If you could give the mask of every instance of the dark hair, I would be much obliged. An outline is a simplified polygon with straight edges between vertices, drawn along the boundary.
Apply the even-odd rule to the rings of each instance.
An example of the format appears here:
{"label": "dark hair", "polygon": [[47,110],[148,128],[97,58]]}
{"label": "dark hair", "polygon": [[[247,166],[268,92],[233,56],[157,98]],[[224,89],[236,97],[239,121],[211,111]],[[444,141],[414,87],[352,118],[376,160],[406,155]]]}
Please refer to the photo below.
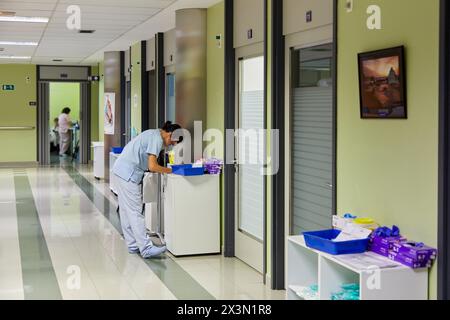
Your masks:
{"label": "dark hair", "polygon": [[69,114],[71,111],[71,109],[67,107],[65,107],[62,111],[62,113],[67,114]]}
{"label": "dark hair", "polygon": [[[177,124],[174,124],[170,121],[168,121],[164,123],[161,129],[169,133],[172,133],[179,129],[181,129],[181,126]],[[178,142],[182,142],[183,140],[183,136],[180,136]]]}
{"label": "dark hair", "polygon": [[168,121],[164,123],[161,129],[167,132],[172,133],[175,131],[182,128],[181,127],[181,126],[177,124],[172,124],[172,122],[170,121]]}

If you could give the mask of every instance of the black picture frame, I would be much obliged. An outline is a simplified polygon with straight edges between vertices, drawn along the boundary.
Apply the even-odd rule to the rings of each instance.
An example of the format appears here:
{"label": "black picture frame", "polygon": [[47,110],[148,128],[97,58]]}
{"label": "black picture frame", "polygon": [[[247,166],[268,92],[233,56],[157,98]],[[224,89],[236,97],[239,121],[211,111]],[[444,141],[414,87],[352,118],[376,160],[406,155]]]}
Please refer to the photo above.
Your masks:
{"label": "black picture frame", "polygon": [[406,71],[405,60],[405,46],[399,46],[391,48],[368,52],[358,54],[359,91],[360,97],[360,115],[361,119],[407,119]]}

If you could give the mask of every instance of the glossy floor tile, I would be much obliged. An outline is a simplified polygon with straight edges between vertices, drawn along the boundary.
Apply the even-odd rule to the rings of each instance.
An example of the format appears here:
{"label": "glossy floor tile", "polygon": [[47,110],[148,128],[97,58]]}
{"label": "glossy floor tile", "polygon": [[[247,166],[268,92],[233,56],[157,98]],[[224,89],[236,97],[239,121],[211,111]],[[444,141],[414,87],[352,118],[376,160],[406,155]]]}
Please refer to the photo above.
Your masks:
{"label": "glossy floor tile", "polygon": [[118,201],[105,183],[94,178],[90,167],[55,166],[17,169],[0,169],[0,299],[219,299],[285,299],[285,291],[273,291],[264,285],[260,274],[236,258],[225,258],[220,255],[182,258],[176,258],[168,254],[160,259],[145,260],[137,255],[130,255],[121,235],[119,216],[116,211]]}

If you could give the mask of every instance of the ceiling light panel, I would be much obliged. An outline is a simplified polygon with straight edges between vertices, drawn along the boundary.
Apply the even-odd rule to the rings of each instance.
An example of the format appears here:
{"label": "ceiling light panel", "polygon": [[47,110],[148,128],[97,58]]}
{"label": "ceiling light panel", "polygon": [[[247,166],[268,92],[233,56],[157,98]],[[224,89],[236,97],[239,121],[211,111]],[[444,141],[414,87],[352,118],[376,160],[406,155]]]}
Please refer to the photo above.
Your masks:
{"label": "ceiling light panel", "polygon": [[38,44],[38,42],[32,42],[14,41],[1,41],[0,39],[0,45],[11,46],[37,46]]}
{"label": "ceiling light panel", "polygon": [[4,55],[0,55],[0,59],[4,59],[17,60],[26,60],[31,59],[31,56],[16,56]]}
{"label": "ceiling light panel", "polygon": [[44,17],[28,17],[16,16],[12,17],[4,16],[0,16],[0,22],[13,22],[32,23],[48,23],[49,19],[50,18]]}

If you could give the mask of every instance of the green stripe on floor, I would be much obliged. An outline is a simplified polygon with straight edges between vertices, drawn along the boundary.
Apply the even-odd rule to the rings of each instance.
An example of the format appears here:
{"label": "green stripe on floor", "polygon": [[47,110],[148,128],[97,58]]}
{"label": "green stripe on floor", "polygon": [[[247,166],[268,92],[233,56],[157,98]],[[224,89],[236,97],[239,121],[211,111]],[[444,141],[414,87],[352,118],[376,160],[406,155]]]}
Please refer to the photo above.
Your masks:
{"label": "green stripe on floor", "polygon": [[16,204],[20,250],[24,291],[24,297],[28,300],[53,300],[62,299],[58,283],[44,235],[39,219],[28,177],[24,171],[14,171],[14,179],[16,198]]}
{"label": "green stripe on floor", "polygon": [[[145,262],[150,268],[160,279],[169,290],[174,294],[177,299],[186,300],[214,300],[215,298],[205,289],[188,273],[183,269],[173,260],[167,256],[157,259],[144,259]],[[118,232],[122,234],[119,218],[114,204],[99,191],[73,167],[68,166],[64,168],[69,175],[78,186],[111,223],[115,227]]]}

